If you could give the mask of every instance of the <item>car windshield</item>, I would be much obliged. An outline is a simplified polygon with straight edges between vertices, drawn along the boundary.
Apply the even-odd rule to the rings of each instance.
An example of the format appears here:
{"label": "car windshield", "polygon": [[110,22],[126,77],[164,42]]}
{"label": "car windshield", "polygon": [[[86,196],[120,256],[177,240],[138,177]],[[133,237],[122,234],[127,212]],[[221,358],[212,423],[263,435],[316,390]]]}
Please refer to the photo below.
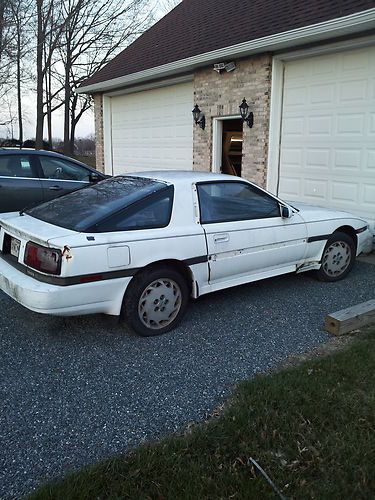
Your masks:
{"label": "car windshield", "polygon": [[25,211],[25,213],[42,221],[79,232],[84,231],[105,218],[166,187],[164,183],[145,178],[126,176],[116,176],[84,188]]}

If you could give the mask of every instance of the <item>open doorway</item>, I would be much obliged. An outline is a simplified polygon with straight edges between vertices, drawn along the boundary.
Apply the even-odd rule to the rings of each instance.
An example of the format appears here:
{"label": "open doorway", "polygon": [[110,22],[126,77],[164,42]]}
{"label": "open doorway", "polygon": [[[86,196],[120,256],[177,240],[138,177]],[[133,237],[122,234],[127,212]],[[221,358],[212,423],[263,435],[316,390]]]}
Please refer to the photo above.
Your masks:
{"label": "open doorway", "polygon": [[242,170],[242,157],[243,135],[243,121],[239,118],[218,118],[214,120],[213,153],[213,171],[220,172],[231,175],[241,176]]}

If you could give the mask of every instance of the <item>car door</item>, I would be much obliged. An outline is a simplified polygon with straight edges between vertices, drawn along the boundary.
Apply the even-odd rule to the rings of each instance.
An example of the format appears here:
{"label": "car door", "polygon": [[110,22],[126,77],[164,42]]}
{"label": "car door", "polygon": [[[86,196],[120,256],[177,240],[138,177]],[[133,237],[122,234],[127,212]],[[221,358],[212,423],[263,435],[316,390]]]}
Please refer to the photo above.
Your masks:
{"label": "car door", "polygon": [[43,192],[41,182],[38,174],[37,165],[31,155],[20,153],[21,154],[0,155],[0,212],[7,212],[18,211],[26,207],[35,205],[43,201]]}
{"label": "car door", "polygon": [[216,181],[197,184],[200,212],[200,220],[206,235],[210,269],[210,284],[229,280],[244,276],[249,276],[259,274],[266,271],[274,271],[294,265],[303,260],[306,250],[307,229],[304,222],[297,212],[290,218],[282,219],[279,201],[264,191],[251,184],[244,181]]}
{"label": "car door", "polygon": [[44,178],[42,178],[43,192],[44,200],[46,201],[68,193],[88,185],[90,182],[91,171],[83,166],[74,163],[67,160],[56,157],[44,155],[40,155],[39,158],[41,168]]}

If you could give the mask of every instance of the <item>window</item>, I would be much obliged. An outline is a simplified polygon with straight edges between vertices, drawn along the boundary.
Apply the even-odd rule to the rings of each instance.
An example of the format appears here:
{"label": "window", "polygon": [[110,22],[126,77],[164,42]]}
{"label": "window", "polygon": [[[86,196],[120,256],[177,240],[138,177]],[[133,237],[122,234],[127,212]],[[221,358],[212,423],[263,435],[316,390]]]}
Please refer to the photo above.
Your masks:
{"label": "window", "polygon": [[57,158],[47,157],[41,156],[39,157],[43,172],[45,178],[50,179],[68,180],[79,181],[89,181],[91,172],[87,169],[79,165]]}
{"label": "window", "polygon": [[6,156],[0,155],[0,176],[5,177],[15,177],[32,178],[36,176],[34,175],[29,157],[25,156],[12,155]]}
{"label": "window", "polygon": [[146,199],[150,196],[166,189],[166,184],[145,178],[126,176],[116,176],[95,184],[91,184],[84,188],[47,202],[26,212],[31,216],[49,223],[77,231],[97,231],[96,227],[128,208]]}
{"label": "window", "polygon": [[219,182],[203,183],[198,185],[198,190],[201,218],[202,223],[226,222],[233,221],[258,219],[276,217],[280,217],[280,210],[279,203],[269,195],[254,186],[241,182],[232,182]]}
{"label": "window", "polygon": [[169,224],[171,216],[173,199],[173,187],[169,187],[158,193],[152,195],[146,199],[134,204],[126,209],[119,212],[100,223],[96,224],[91,230],[97,232],[106,232],[132,230],[159,228],[165,227]]}

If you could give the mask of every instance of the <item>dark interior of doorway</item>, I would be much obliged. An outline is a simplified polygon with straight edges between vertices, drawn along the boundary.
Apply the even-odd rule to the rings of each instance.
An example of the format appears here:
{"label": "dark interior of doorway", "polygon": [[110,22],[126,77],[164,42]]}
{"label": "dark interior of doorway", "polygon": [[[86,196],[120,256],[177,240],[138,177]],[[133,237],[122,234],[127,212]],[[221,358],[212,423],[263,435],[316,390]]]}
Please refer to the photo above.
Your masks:
{"label": "dark interior of doorway", "polygon": [[222,120],[223,127],[222,138],[222,173],[239,176],[241,176],[242,170],[242,157],[243,135],[243,123],[241,119]]}

